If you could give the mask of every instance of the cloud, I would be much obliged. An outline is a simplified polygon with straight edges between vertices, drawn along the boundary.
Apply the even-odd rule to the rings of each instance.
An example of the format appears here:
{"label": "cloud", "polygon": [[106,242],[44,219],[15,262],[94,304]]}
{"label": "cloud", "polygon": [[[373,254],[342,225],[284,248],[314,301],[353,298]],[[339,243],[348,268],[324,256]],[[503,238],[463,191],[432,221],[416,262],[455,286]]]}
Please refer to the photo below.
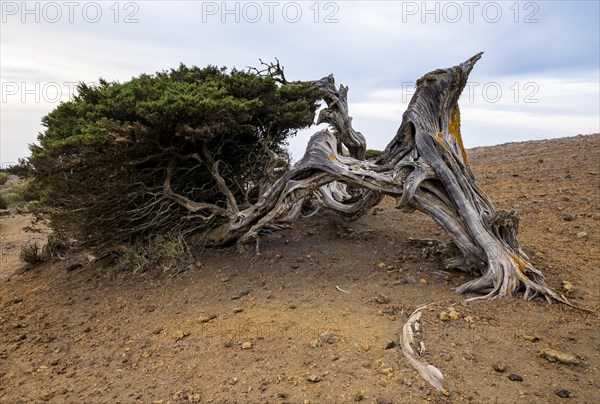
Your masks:
{"label": "cloud", "polygon": [[[486,132],[489,143],[520,140],[546,133],[550,137],[598,131],[598,84],[600,49],[599,2],[478,2],[472,11],[466,2],[377,1],[369,2],[277,2],[271,11],[267,2],[252,2],[228,2],[224,10],[222,2],[101,2],[101,19],[91,24],[81,10],[92,2],[80,2],[71,24],[65,9],[59,22],[53,23],[28,15],[24,24],[20,13],[2,15],[0,63],[2,83],[23,83],[30,88],[36,84],[95,81],[99,78],[124,81],[141,73],[150,73],[177,66],[180,62],[202,66],[209,64],[242,68],[278,57],[286,68],[287,77],[294,79],[314,79],[333,73],[337,82],[350,86],[349,99],[355,126],[367,136],[370,147],[383,148],[396,131],[407,101],[405,86],[432,69],[454,65],[479,51],[487,52],[472,73],[471,80],[479,83],[472,102],[463,95],[463,127],[468,145],[483,141],[480,136],[468,134]],[[35,141],[41,117],[52,109],[57,103],[32,103],[28,97],[23,105],[21,94],[17,94],[1,104],[0,159],[12,161],[27,154],[26,144]],[[487,102],[479,92],[484,84],[498,82],[503,93],[498,103]],[[294,156],[301,156],[311,129],[290,141]],[[537,83],[539,103],[525,103],[523,98],[536,88],[523,86],[529,82]],[[518,102],[513,101],[515,82],[519,87]],[[253,11],[259,10],[262,16],[257,20]],[[124,23],[128,16],[138,22]],[[294,21],[298,7],[301,17]],[[19,6],[22,2],[3,2]]]}

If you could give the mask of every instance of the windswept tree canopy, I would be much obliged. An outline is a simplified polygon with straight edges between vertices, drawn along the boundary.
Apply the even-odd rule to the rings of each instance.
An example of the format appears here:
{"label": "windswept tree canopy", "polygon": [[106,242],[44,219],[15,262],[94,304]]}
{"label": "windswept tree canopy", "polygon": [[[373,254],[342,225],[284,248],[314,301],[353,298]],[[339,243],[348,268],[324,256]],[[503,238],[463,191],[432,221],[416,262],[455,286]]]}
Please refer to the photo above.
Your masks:
{"label": "windswept tree canopy", "polygon": [[[541,295],[549,301],[569,302],[546,285],[543,273],[533,266],[517,239],[519,223],[516,211],[497,211],[474,177],[461,138],[458,99],[480,54],[475,55],[459,65],[430,72],[421,77],[396,134],[375,161],[366,160],[366,138],[353,128],[347,101],[348,86],[336,86],[332,75],[310,82],[287,82],[278,63],[255,73],[181,67],[176,71],[138,78],[124,84],[103,83],[97,88],[81,87],[81,94],[72,102],[63,104],[43,120],[48,129],[40,138],[41,145],[33,147],[32,164],[50,205],[56,208],[52,223],[57,229],[68,228],[85,244],[97,246],[175,232],[179,237],[198,232],[203,242],[217,245],[235,242],[243,249],[247,242],[254,240],[258,249],[261,229],[298,218],[302,204],[310,199],[350,220],[362,216],[386,195],[396,198],[398,208],[410,212],[418,209],[433,218],[452,238],[457,255],[446,259],[446,268],[457,268],[480,276],[456,288],[461,293],[485,293],[473,299],[511,296],[523,289],[526,300]],[[316,132],[309,141],[304,156],[290,169],[281,145],[298,128],[312,124],[319,97],[328,105],[319,112],[317,123],[328,123],[330,128]]]}
{"label": "windswept tree canopy", "polygon": [[255,203],[262,191],[288,168],[289,160],[285,147],[287,138],[313,123],[320,96],[315,86],[308,84],[287,85],[277,82],[272,76],[210,66],[203,68],[180,66],[176,69],[137,77],[123,83],[101,81],[98,86],[78,85],[78,95],[71,101],[63,103],[42,119],[46,129],[39,137],[39,145],[31,145],[33,174],[41,187],[44,201],[53,210],[52,223],[55,229],[65,231],[87,246],[99,247],[122,242],[134,242],[152,235],[170,233],[187,234],[220,224],[218,215],[206,220],[194,220],[195,215],[206,215],[203,211],[191,212],[173,198],[165,197],[165,178],[170,175],[168,192],[191,200],[226,208],[226,196],[219,189],[219,176],[240,206]]}

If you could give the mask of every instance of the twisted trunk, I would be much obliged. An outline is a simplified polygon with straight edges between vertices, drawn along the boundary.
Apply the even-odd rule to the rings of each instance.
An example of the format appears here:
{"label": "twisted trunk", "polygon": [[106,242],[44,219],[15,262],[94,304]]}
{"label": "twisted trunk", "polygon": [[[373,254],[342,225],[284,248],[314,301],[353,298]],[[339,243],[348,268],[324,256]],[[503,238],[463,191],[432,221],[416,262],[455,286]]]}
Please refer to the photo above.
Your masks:
{"label": "twisted trunk", "polygon": [[[222,189],[228,208],[217,207],[206,213],[221,215],[226,219],[224,224],[205,235],[208,242],[219,244],[236,241],[240,247],[252,239],[258,240],[259,231],[266,226],[297,218],[303,200],[315,195],[320,205],[338,212],[349,220],[360,217],[387,195],[396,198],[398,208],[408,211],[419,210],[429,215],[447,231],[463,255],[447,261],[447,267],[471,271],[481,276],[457,288],[460,293],[474,292],[484,294],[471,299],[511,296],[524,287],[524,298],[529,299],[539,294],[549,301],[568,302],[548,287],[541,272],[532,266],[517,240],[518,220],[515,212],[496,211],[488,198],[480,188],[469,166],[461,138],[458,100],[473,67],[482,54],[477,54],[460,65],[427,73],[417,81],[417,88],[395,136],[375,163],[365,161],[366,142],[364,136],[352,128],[352,118],[348,115],[347,86],[336,88],[333,76],[310,82],[320,88],[327,107],[320,112],[318,122],[328,123],[331,129],[318,132],[309,140],[305,155],[264,193],[257,203],[243,210],[237,209],[226,189]],[[182,199],[171,191],[165,184],[166,196],[192,209],[202,210],[202,206]],[[212,174],[218,179],[218,166],[215,162]]]}

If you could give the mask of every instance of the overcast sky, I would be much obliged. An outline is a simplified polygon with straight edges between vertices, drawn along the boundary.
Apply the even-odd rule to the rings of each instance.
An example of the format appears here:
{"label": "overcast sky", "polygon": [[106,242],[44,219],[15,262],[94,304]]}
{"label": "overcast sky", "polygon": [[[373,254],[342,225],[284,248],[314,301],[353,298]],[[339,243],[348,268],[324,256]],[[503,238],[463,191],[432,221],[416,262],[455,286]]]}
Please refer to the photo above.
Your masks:
{"label": "overcast sky", "polygon": [[[28,146],[43,129],[39,119],[72,95],[74,83],[81,81],[93,83],[100,77],[110,81],[125,81],[142,73],[153,73],[183,64],[203,66],[208,64],[241,68],[258,65],[258,59],[282,61],[288,79],[316,79],[332,73],[338,82],[349,86],[350,113],[354,118],[354,127],[366,136],[369,148],[383,149],[397,129],[418,77],[433,69],[452,66],[480,51],[486,52],[471,74],[469,85],[461,98],[463,138],[467,147],[600,132],[600,2],[595,1],[457,1],[453,2],[391,1],[344,1],[168,2],[164,1],[102,2],[72,1],[40,2],[2,1],[1,42],[0,60],[2,93],[0,117],[1,163],[8,164],[28,155]],[[290,147],[295,159],[302,156],[307,139],[316,129],[312,128],[291,140]]]}

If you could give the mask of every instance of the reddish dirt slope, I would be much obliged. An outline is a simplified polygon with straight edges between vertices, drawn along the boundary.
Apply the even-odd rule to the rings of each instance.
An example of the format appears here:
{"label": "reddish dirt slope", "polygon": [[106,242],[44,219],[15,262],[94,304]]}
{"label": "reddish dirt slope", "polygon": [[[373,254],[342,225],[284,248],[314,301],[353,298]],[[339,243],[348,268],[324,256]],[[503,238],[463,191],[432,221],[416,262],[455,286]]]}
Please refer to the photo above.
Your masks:
{"label": "reddish dirt slope", "polygon": [[[18,274],[18,249],[33,235],[22,230],[30,220],[22,215],[1,218],[3,252],[0,278],[0,402],[86,402],[327,403],[361,401],[369,403],[444,402],[528,403],[595,402],[600,394],[600,339],[598,314],[537,301],[508,300],[481,302],[466,308],[452,288],[471,278],[465,273],[444,271],[439,259],[426,248],[409,243],[409,237],[446,240],[445,234],[427,217],[417,213],[409,215],[393,209],[393,201],[385,200],[375,211],[356,222],[346,224],[329,213],[298,222],[293,228],[263,238],[261,255],[241,255],[231,250],[207,250],[193,267],[173,278],[157,269],[144,275],[120,275],[95,263],[67,272],[68,266],[84,257],[74,257]],[[599,190],[600,135],[502,145],[470,150],[469,157],[478,180],[499,209],[519,209],[521,217],[521,241],[532,262],[546,274],[549,285],[560,290],[563,279],[572,283],[570,299],[578,305],[598,310],[600,277]],[[437,302],[424,316],[425,359],[444,372],[450,397],[441,396],[424,382],[395,348],[384,349],[395,340],[404,321],[414,308],[425,302]],[[546,347],[575,355],[578,364],[553,363],[538,355]],[[437,315],[453,306],[459,314],[458,320],[440,321]]]}

